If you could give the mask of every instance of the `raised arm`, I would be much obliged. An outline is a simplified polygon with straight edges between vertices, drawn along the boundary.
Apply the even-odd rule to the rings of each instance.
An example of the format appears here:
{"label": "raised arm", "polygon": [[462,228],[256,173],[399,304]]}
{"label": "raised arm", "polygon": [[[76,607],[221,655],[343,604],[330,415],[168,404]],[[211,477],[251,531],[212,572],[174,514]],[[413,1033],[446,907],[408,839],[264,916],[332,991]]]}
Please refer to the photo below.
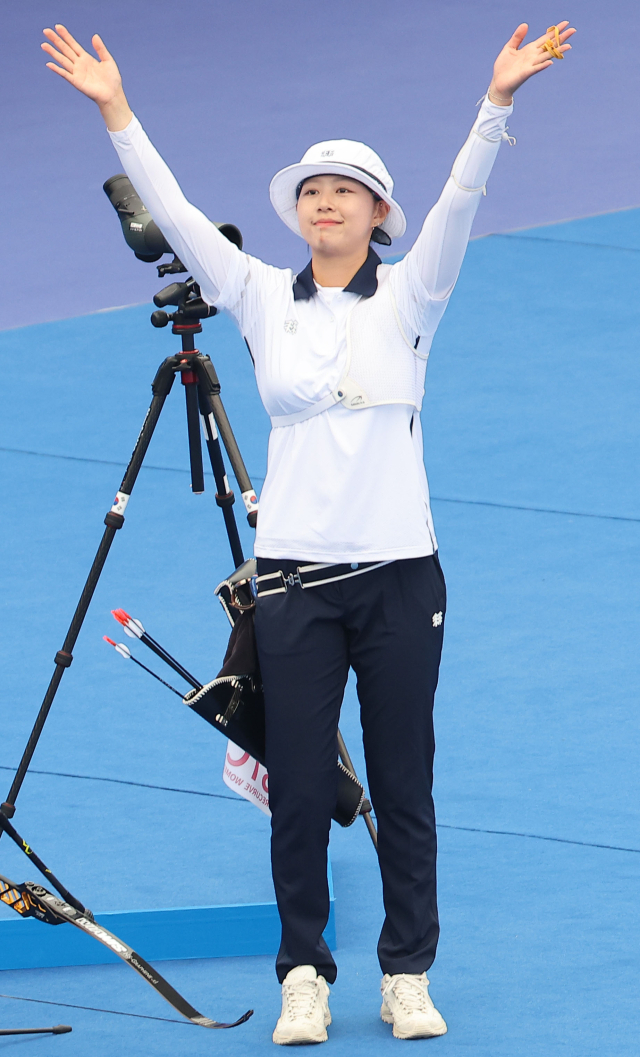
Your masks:
{"label": "raised arm", "polygon": [[[433,332],[456,282],[465,253],[473,221],[505,131],[507,118],[512,112],[513,94],[527,79],[554,64],[550,51],[545,47],[549,32],[521,48],[528,27],[522,23],[496,59],[491,83],[469,137],[457,157],[439,200],[430,212],[413,247],[395,268],[394,283],[399,306],[409,326],[418,334],[428,335]],[[571,48],[567,41],[576,31],[563,21],[558,27],[558,42],[553,41],[556,58]]]}
{"label": "raised arm", "polygon": [[48,41],[41,46],[53,60],[46,65],[98,105],[123,166],[138,193],[174,251],[200,284],[203,296],[210,305],[220,300],[225,308],[234,302],[235,293],[242,285],[248,268],[246,256],[222,235],[211,221],[187,200],[172,173],[150,142],[131,110],[126,98],[117,64],[97,34],[91,39],[97,58],[88,54],[63,25],[56,25],[55,30],[44,29]]}

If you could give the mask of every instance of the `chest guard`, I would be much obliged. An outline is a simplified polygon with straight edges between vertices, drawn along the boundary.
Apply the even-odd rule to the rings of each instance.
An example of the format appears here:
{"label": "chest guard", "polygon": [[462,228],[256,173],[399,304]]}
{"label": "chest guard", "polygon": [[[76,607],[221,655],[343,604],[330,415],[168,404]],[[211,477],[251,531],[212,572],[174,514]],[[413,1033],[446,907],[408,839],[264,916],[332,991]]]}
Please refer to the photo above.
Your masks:
{"label": "chest guard", "polygon": [[324,398],[298,412],[272,417],[271,422],[274,427],[289,425],[311,418],[338,403],[353,411],[385,404],[407,404],[421,411],[428,354],[422,356],[404,332],[389,278],[392,266],[382,265],[377,268],[378,288],[373,297],[360,299],[351,310],[346,321],[346,335],[347,353],[344,372],[337,386]]}

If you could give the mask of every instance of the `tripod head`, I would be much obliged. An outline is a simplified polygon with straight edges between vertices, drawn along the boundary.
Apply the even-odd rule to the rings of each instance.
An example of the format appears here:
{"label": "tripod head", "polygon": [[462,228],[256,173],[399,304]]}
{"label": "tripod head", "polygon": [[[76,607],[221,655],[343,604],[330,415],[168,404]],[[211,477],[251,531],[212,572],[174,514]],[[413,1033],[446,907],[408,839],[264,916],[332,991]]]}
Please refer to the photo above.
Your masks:
{"label": "tripod head", "polygon": [[[205,318],[209,318],[217,314],[217,309],[206,304],[202,298],[199,285],[192,277],[184,282],[174,282],[165,287],[154,296],[153,300],[159,311],[154,311],[151,316],[151,322],[154,327],[161,328],[167,326],[169,322],[173,322],[173,333],[180,333],[182,326],[187,325],[191,333],[200,333],[202,329],[198,321]],[[163,310],[166,306],[177,306],[177,312],[169,313]]]}

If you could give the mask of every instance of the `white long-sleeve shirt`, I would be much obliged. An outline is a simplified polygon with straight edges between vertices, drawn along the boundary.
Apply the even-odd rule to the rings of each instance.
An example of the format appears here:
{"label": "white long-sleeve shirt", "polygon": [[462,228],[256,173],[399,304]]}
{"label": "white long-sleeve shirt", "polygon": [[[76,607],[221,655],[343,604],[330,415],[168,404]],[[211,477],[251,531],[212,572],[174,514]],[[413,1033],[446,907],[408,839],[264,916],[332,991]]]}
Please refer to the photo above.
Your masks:
{"label": "white long-sleeve shirt", "polygon": [[[354,411],[338,403],[303,421],[271,430],[267,472],[261,495],[255,550],[256,556],[320,562],[358,562],[422,557],[437,550],[429,498],[419,417],[407,404],[387,404]],[[365,295],[358,291],[359,272],[352,283],[357,292],[318,287],[314,296],[294,296],[295,273],[268,265],[234,247],[186,197],[134,116],[125,130],[110,134],[126,173],[175,252],[199,283],[205,301],[231,313],[252,351],[260,396],[270,416],[287,415],[326,397],[343,376],[346,360],[346,319],[350,309]],[[392,267],[389,278],[404,332],[413,344],[419,336],[421,355],[427,353],[458,276],[481,193],[492,168],[511,108],[494,106],[485,97],[472,130],[456,160],[451,175],[409,253]]]}

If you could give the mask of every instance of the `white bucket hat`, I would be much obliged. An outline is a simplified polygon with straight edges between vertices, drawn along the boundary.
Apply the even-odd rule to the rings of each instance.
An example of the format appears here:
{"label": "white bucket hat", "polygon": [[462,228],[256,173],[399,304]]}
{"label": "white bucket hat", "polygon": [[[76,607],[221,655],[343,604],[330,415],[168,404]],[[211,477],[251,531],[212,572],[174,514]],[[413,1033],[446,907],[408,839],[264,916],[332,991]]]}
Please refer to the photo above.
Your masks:
{"label": "white bucket hat", "polygon": [[342,139],[320,142],[310,147],[303,156],[300,162],[280,170],[272,179],[269,190],[271,202],[279,216],[292,231],[301,236],[297,213],[297,188],[302,180],[322,174],[347,176],[364,184],[390,206],[390,211],[385,220],[379,227],[392,238],[400,237],[406,231],[406,219],[401,208],[393,198],[393,180],[381,159],[370,147],[360,142]]}

